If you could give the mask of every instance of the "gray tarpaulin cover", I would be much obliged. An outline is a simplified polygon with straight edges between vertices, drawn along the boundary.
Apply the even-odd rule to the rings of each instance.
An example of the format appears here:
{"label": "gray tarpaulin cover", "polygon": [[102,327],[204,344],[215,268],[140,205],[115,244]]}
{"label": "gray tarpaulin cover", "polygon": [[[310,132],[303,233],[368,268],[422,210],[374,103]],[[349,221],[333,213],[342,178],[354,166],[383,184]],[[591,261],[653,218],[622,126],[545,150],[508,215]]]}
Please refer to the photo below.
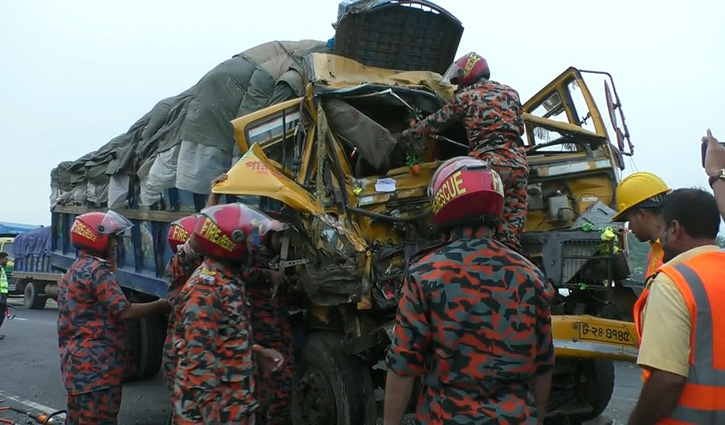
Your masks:
{"label": "gray tarpaulin cover", "polygon": [[303,65],[304,57],[309,53],[327,51],[326,42],[313,40],[275,41],[262,44],[238,54],[223,62],[203,76],[198,83],[178,95],[163,99],[126,131],[109,141],[100,148],[74,161],[61,162],[51,173],[51,205],[108,204],[109,207],[124,207],[132,190],[139,192],[141,205],[149,206],[160,200],[164,190],[172,187],[196,193],[208,194],[211,180],[231,167],[233,160],[239,158],[230,121],[238,117],[304,94]]}

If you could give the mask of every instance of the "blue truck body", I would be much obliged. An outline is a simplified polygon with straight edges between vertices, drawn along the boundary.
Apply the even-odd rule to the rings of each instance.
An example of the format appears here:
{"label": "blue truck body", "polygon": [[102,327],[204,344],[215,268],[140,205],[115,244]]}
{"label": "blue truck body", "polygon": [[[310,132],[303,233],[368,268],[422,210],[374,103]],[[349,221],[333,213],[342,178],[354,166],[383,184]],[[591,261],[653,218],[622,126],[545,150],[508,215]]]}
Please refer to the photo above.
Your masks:
{"label": "blue truck body", "polygon": [[0,236],[15,236],[20,235],[25,233],[42,227],[43,226],[17,223],[7,222],[0,222]]}
{"label": "blue truck body", "polygon": [[[208,195],[183,192],[177,189],[169,189],[165,195],[166,209],[138,208],[135,199],[131,197],[130,208],[117,208],[113,210],[129,219],[134,224],[129,237],[123,237],[117,252],[117,270],[115,274],[128,299],[133,302],[145,302],[168,296],[168,286],[165,279],[166,267],[173,254],[168,244],[167,237],[170,224],[176,220],[202,210]],[[59,280],[64,272],[70,268],[77,256],[77,250],[70,242],[70,232],[74,219],[79,215],[92,211],[106,211],[105,206],[89,205],[85,206],[55,206],[52,211],[52,225],[43,232],[45,246],[35,245],[35,249],[46,254],[40,255],[36,251],[32,255],[43,258],[42,263],[34,260],[24,262],[28,268],[36,270],[23,273],[26,304],[29,308],[42,308],[46,298],[57,298]],[[126,332],[135,363],[133,379],[146,379],[154,376],[159,370],[166,328],[166,316],[158,315],[127,322]],[[229,202],[238,199],[222,197],[222,202]],[[38,293],[42,299],[36,300]]]}
{"label": "blue truck body", "polygon": [[[187,192],[173,188],[166,191],[164,198],[170,208],[163,210],[136,207],[136,202],[131,202],[132,208],[113,209],[127,218],[134,224],[130,237],[124,237],[117,251],[117,270],[116,275],[122,288],[127,289],[127,295],[132,294],[141,301],[153,298],[163,298],[167,296],[168,286],[164,278],[167,265],[173,255],[167,240],[169,227],[172,222],[201,210],[206,203],[207,195]],[[70,230],[76,216],[91,211],[105,211],[96,207],[64,206],[56,206],[52,211],[51,268],[57,273],[61,273],[68,269],[76,259],[77,251],[70,242]],[[232,202],[239,199],[235,197],[223,197],[222,202]],[[256,203],[252,198],[244,201]]]}
{"label": "blue truck body", "polygon": [[[166,265],[173,255],[167,243],[167,236],[170,223],[177,218],[188,214],[163,213],[144,217],[138,214],[139,210],[115,210],[130,219],[134,224],[130,237],[124,238],[117,251],[117,267],[116,275],[122,287],[140,294],[162,298],[167,296],[167,285],[164,279]],[[54,270],[63,272],[69,268],[76,259],[77,251],[70,241],[70,231],[75,217],[93,209],[75,208],[72,212],[63,207],[60,211],[54,211],[52,219],[52,246],[51,265]]]}
{"label": "blue truck body", "polygon": [[52,273],[50,258],[51,258],[51,247],[52,227],[42,227],[21,234],[14,239],[14,270],[21,272],[29,272]]}

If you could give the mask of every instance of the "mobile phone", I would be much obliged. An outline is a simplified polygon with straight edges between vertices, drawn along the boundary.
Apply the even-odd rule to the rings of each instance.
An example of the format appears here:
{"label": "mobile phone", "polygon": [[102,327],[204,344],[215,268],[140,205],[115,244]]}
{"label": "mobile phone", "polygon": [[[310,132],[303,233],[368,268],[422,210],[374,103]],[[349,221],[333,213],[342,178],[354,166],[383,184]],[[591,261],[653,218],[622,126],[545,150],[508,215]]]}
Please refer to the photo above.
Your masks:
{"label": "mobile phone", "polygon": [[[709,142],[702,142],[701,147],[701,153],[702,167],[705,168],[705,161],[708,143]],[[725,147],[725,142],[718,142],[720,145]]]}

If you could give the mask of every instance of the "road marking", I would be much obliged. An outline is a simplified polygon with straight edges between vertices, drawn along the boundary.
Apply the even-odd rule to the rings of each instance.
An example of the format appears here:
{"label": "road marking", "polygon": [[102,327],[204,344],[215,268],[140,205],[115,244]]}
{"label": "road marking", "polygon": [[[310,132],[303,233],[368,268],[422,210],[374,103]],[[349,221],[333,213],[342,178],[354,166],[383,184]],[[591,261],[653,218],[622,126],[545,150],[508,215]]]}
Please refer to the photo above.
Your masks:
{"label": "road marking", "polygon": [[11,319],[12,320],[24,321],[28,321],[30,319],[18,317],[13,317],[15,318]]}
{"label": "road marking", "polygon": [[55,409],[51,407],[47,406],[25,399],[15,396],[9,395],[0,390],[0,398],[4,398],[15,402],[40,412],[47,413],[49,414],[57,411],[62,409]]}

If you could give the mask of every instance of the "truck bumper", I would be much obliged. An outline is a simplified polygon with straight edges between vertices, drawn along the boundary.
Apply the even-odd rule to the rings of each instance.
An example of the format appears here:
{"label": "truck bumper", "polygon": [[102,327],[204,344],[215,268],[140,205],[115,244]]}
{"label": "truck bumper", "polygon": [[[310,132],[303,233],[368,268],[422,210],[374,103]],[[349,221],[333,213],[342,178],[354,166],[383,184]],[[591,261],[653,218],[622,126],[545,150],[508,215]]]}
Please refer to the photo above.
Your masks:
{"label": "truck bumper", "polygon": [[569,316],[565,315],[554,315],[552,319],[552,331],[556,357],[581,358],[597,358],[635,362],[638,354],[638,338],[633,323],[607,319],[586,315]]}
{"label": "truck bumper", "polygon": [[[586,315],[555,315],[551,317],[553,341],[556,357],[565,358],[606,359],[636,362],[638,351],[638,339],[635,328],[634,323],[607,319]],[[391,321],[382,327],[389,340],[393,340],[395,322]]]}

